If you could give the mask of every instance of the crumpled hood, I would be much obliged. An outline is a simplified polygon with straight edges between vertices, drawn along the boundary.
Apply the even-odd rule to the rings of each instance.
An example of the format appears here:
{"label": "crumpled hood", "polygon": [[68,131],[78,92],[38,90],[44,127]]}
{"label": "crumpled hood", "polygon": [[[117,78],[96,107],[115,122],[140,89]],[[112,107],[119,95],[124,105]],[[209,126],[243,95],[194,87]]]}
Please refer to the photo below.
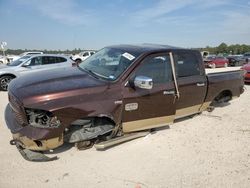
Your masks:
{"label": "crumpled hood", "polygon": [[87,88],[101,86],[107,84],[104,81],[94,78],[87,73],[78,69],[77,67],[64,67],[66,68],[61,68],[53,70],[46,70],[28,74],[15,79],[10,83],[9,88],[10,93],[11,93],[17,97],[21,100],[25,98],[44,95],[48,95],[50,94],[77,90]]}

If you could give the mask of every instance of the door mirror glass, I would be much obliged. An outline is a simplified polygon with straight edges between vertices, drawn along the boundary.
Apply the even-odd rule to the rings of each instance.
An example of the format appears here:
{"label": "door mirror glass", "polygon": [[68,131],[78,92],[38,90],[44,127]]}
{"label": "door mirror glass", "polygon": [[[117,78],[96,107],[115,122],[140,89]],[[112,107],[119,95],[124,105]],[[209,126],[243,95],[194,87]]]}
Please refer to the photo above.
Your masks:
{"label": "door mirror glass", "polygon": [[143,76],[136,76],[134,80],[134,86],[138,88],[145,89],[152,89],[153,87],[153,79],[149,77]]}

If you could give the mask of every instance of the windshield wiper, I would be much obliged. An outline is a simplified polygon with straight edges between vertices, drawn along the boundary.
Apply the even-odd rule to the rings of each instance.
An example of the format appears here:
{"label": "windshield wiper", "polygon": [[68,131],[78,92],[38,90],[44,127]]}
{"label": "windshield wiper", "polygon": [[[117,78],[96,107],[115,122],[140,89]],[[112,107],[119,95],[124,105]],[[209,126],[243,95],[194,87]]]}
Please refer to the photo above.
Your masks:
{"label": "windshield wiper", "polygon": [[96,78],[99,79],[101,78],[97,75],[99,74],[97,74],[91,70],[86,68],[81,68],[86,71]]}

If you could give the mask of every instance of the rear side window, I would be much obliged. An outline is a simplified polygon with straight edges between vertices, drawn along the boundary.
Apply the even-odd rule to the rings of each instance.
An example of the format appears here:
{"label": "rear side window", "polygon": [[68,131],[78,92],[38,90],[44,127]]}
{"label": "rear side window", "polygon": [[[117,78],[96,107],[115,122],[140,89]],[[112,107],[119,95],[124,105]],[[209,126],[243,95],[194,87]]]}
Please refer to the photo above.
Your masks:
{"label": "rear side window", "polygon": [[62,57],[50,56],[47,56],[43,57],[43,65],[53,64],[58,63],[62,63],[67,61],[67,59]]}
{"label": "rear side window", "polygon": [[56,57],[50,56],[44,56],[43,59],[43,63],[41,64],[45,65],[52,64],[56,63]]}
{"label": "rear side window", "polygon": [[146,76],[152,78],[154,84],[159,84],[168,82],[172,80],[172,75],[171,68],[170,59],[169,55],[159,55],[155,56],[148,57],[144,60],[143,61],[138,70],[136,71],[135,76]]}
{"label": "rear side window", "polygon": [[196,54],[191,52],[175,52],[174,54],[174,58],[176,66],[176,72],[178,77],[183,77],[199,75],[201,74],[199,62],[199,58],[197,58]]}
{"label": "rear side window", "polygon": [[56,57],[56,63],[62,63],[67,61],[67,59],[62,57]]}

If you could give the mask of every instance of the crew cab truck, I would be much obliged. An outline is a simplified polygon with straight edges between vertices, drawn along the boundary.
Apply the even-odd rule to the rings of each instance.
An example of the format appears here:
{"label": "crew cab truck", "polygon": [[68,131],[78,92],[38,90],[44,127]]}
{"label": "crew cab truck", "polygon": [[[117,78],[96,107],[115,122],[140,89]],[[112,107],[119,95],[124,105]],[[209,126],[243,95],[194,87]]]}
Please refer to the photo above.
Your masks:
{"label": "crew cab truck", "polygon": [[170,124],[176,119],[198,113],[208,109],[216,102],[225,102],[240,96],[243,92],[243,70],[238,70],[227,72],[206,74],[200,51],[178,48],[162,45],[120,45],[105,47],[87,59],[77,67],[71,67],[66,71],[56,70],[49,72],[38,72],[35,77],[30,74],[14,80],[9,84],[9,102],[5,112],[6,123],[13,134],[13,138],[10,143],[16,146],[25,159],[32,161],[44,161],[55,160],[38,152],[57,148],[65,142],[73,143],[80,149],[85,149],[94,145],[98,149],[103,149],[133,139],[144,136],[152,129]]}

